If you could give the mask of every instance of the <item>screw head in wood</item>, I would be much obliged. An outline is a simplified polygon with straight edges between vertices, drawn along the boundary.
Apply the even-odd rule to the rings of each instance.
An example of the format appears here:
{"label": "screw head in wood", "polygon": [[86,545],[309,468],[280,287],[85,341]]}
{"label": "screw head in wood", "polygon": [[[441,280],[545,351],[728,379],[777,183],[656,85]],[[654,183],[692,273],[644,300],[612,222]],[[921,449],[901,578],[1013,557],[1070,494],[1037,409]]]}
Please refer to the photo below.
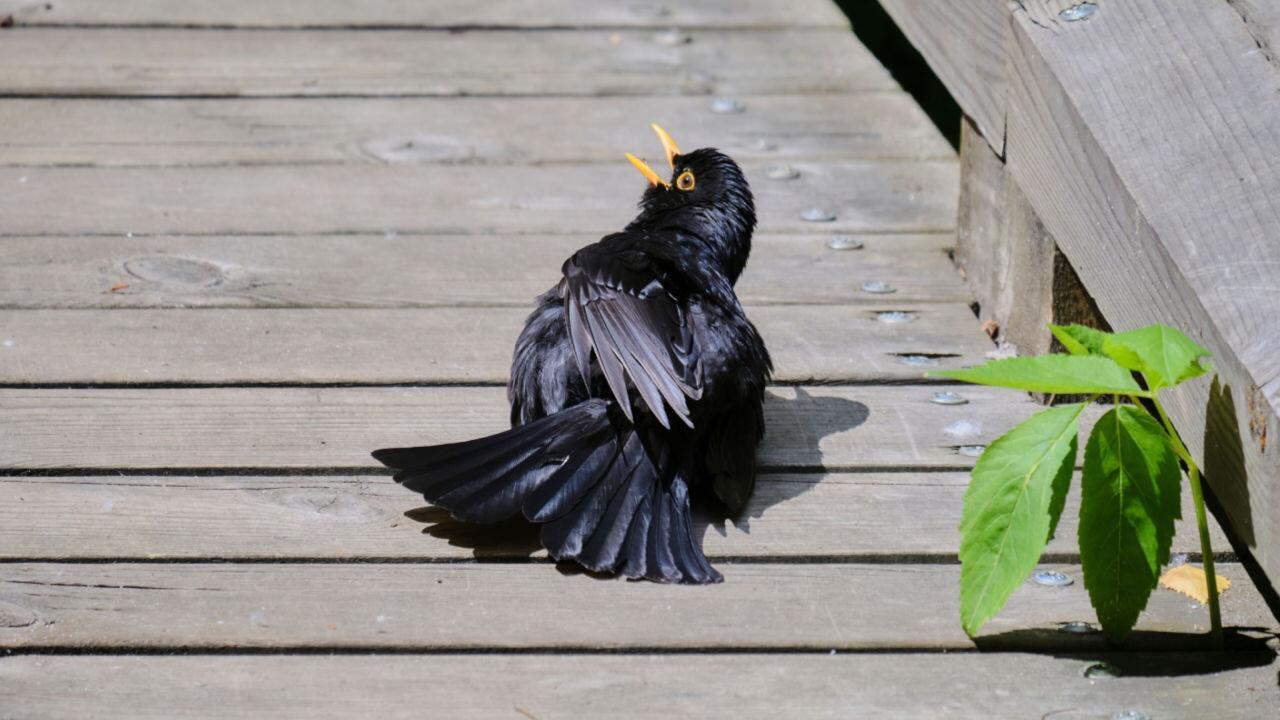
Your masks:
{"label": "screw head in wood", "polygon": [[837,218],[834,213],[827,209],[814,207],[806,209],[800,213],[800,217],[803,221],[810,222],[829,222],[833,221]]}
{"label": "screw head in wood", "polygon": [[1037,584],[1050,587],[1064,587],[1072,585],[1075,581],[1068,575],[1059,571],[1047,570],[1038,570],[1032,574],[1032,580]]}
{"label": "screw head in wood", "polygon": [[1059,18],[1067,22],[1073,22],[1087,19],[1093,15],[1097,10],[1098,6],[1091,2],[1082,2],[1066,8],[1059,12]]}
{"label": "screw head in wood", "polygon": [[949,391],[935,392],[930,400],[934,403],[942,405],[963,405],[969,402],[966,398],[954,392]]}
{"label": "screw head in wood", "polygon": [[765,152],[766,151],[772,151],[776,149],[776,144],[764,138],[756,138],[750,145],[751,149],[753,150]]}
{"label": "screw head in wood", "polygon": [[984,445],[965,445],[957,447],[957,454],[968,457],[980,457],[985,452],[986,446]]}
{"label": "screw head in wood", "polygon": [[1060,633],[1079,635],[1095,634],[1101,631],[1096,626],[1091,623],[1082,621],[1061,622],[1057,628]]}
{"label": "screw head in wood", "polygon": [[766,177],[772,180],[788,180],[797,178],[801,173],[789,164],[779,164],[766,167],[765,171]]}
{"label": "screw head in wood", "polygon": [[1111,664],[1103,662],[1099,662],[1090,665],[1084,669],[1083,674],[1084,678],[1113,678],[1121,676],[1120,670]]}
{"label": "screw head in wood", "polygon": [[1113,714],[1112,716],[1112,720],[1152,720],[1151,716],[1136,710],[1130,709]]}
{"label": "screw head in wood", "polygon": [[915,319],[915,313],[907,311],[883,311],[877,313],[876,317],[877,321],[887,324],[898,324],[910,322]]}
{"label": "screw head in wood", "polygon": [[655,32],[652,38],[656,44],[668,46],[676,46],[690,43],[692,38],[678,29],[673,28],[671,29]]}
{"label": "screw head in wood", "polygon": [[834,250],[861,250],[864,246],[863,240],[846,235],[835,235],[827,241],[827,248]]}
{"label": "screw head in wood", "polygon": [[712,100],[710,104],[710,109],[713,113],[722,114],[726,114],[739,113],[745,111],[745,106],[740,102],[731,98],[720,97]]}
{"label": "screw head in wood", "polygon": [[861,288],[863,292],[874,294],[890,294],[896,292],[896,288],[886,282],[880,281],[867,281],[862,284]]}

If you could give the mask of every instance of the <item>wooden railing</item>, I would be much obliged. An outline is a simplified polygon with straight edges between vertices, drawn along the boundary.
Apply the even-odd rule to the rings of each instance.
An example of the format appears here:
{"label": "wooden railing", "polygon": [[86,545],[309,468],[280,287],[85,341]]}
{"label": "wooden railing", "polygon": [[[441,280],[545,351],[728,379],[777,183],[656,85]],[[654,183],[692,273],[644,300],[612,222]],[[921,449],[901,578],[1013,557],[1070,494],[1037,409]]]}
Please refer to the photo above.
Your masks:
{"label": "wooden railing", "polygon": [[1048,349],[1047,322],[1080,320],[1093,310],[1075,289],[1076,275],[1106,321],[1119,330],[1160,322],[1181,328],[1214,352],[1215,374],[1172,391],[1169,405],[1179,432],[1208,470],[1208,480],[1236,538],[1251,552],[1274,586],[1280,582],[1280,208],[1280,5],[1262,0],[1102,0],[1082,4],[1060,0],[955,0],[945,3],[881,0],[886,9],[948,87],[968,116],[962,147],[964,182],[957,257],[979,296],[984,316],[1000,326],[1001,338],[1028,354]]}

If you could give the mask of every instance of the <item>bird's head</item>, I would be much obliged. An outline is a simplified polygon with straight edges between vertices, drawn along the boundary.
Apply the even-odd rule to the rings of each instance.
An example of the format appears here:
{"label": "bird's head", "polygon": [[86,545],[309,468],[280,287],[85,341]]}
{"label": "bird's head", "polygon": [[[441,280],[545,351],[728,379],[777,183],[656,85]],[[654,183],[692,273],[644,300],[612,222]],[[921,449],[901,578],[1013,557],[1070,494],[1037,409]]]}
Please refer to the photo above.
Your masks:
{"label": "bird's head", "polygon": [[745,264],[750,250],[751,237],[756,221],[753,198],[749,185],[740,167],[730,157],[711,147],[683,153],[668,133],[656,124],[651,124],[661,143],[672,175],[666,180],[635,155],[629,153],[625,156],[650,182],[640,201],[640,214],[632,224],[658,228],[678,229],[697,238],[721,260],[731,280],[735,280]]}

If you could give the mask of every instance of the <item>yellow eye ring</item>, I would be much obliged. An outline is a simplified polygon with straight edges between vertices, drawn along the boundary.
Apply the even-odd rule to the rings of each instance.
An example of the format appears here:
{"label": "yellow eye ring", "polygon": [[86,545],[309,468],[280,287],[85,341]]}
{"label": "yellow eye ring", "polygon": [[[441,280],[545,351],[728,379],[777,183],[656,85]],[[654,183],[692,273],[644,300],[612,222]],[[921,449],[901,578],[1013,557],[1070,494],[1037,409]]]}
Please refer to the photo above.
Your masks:
{"label": "yellow eye ring", "polygon": [[690,170],[686,170],[677,177],[676,186],[679,190],[688,192],[693,190],[695,187],[695,178],[693,174]]}

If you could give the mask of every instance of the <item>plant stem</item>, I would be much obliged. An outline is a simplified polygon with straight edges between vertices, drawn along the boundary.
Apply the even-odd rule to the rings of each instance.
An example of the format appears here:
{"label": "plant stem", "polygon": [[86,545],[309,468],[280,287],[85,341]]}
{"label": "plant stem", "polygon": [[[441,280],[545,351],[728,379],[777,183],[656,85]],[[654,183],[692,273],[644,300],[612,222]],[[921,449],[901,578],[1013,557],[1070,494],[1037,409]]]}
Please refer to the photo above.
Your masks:
{"label": "plant stem", "polygon": [[1153,397],[1152,402],[1167,433],[1172,441],[1175,452],[1187,466],[1194,509],[1200,541],[1203,567],[1206,577],[1211,628],[1211,638],[1216,650],[1224,647],[1224,638],[1220,612],[1219,595],[1202,488],[1199,469],[1177,433],[1159,401]]}

